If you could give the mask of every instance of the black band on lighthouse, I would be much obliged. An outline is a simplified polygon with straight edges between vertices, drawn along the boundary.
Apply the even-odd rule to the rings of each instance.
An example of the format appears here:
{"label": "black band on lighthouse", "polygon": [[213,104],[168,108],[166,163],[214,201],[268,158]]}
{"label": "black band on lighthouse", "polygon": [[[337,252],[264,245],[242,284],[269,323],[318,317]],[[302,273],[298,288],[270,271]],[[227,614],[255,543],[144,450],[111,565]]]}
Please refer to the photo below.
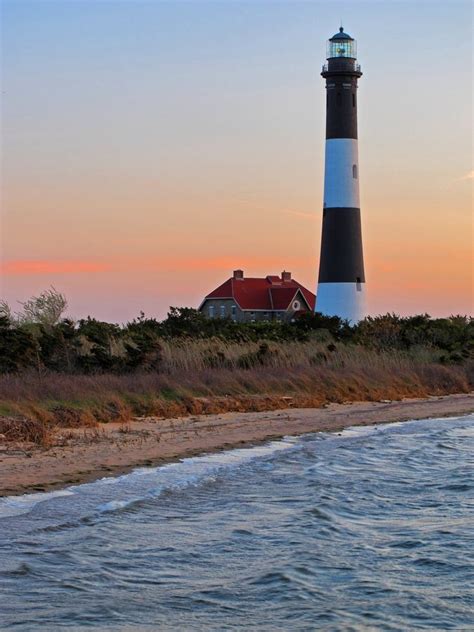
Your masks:
{"label": "black band on lighthouse", "polygon": [[326,139],[339,138],[357,139],[357,79],[346,76],[334,78],[328,78],[326,86],[327,91]]}
{"label": "black band on lighthouse", "polygon": [[325,208],[323,214],[323,222],[319,278],[319,283],[348,282],[365,282],[361,229],[360,209],[354,208]]}
{"label": "black band on lighthouse", "polygon": [[341,57],[329,59],[321,74],[326,80],[327,101],[326,134],[326,139],[337,138],[357,139],[357,83],[362,74],[354,59]]}

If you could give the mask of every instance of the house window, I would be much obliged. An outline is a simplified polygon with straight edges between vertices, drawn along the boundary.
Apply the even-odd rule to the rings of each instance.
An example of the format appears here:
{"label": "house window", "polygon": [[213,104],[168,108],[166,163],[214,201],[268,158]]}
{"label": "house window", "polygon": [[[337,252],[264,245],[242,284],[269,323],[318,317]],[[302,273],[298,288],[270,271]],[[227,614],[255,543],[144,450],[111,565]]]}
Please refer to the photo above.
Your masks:
{"label": "house window", "polygon": [[231,315],[233,320],[236,320],[236,315],[237,311],[236,309],[236,305],[232,305],[231,308]]}
{"label": "house window", "polygon": [[357,167],[357,165],[355,164],[353,164],[352,169],[353,178],[356,179],[358,178]]}
{"label": "house window", "polygon": [[210,305],[209,308],[209,317],[214,319],[215,311],[214,305]]}
{"label": "house window", "polygon": [[225,318],[226,314],[226,312],[225,305],[221,305],[220,308],[220,314],[221,318]]}
{"label": "house window", "polygon": [[299,301],[297,300],[295,300],[292,305],[293,312],[294,311],[299,311],[301,309],[301,305]]}
{"label": "house window", "polygon": [[255,322],[255,312],[251,311],[253,312],[250,312],[250,316],[251,322]]}

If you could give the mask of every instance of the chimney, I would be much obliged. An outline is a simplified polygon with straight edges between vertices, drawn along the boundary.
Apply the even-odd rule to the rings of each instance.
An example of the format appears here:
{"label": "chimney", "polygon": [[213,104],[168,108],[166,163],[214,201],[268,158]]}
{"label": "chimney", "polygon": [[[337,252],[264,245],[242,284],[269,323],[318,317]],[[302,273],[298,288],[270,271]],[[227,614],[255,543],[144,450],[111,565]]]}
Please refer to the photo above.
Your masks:
{"label": "chimney", "polygon": [[291,272],[283,271],[281,275],[282,281],[285,282],[291,281]]}
{"label": "chimney", "polygon": [[233,278],[237,280],[243,280],[244,278],[244,272],[241,270],[234,270],[233,273]]}

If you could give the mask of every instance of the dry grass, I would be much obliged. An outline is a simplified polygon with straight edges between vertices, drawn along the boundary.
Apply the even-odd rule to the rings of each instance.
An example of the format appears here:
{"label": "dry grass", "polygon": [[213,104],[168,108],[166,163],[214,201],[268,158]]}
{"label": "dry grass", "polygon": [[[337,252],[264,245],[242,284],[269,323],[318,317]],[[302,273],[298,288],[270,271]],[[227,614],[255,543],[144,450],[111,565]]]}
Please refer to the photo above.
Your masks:
{"label": "dry grass", "polygon": [[0,417],[0,436],[6,441],[13,442],[32,443],[46,447],[52,444],[53,432],[49,425],[39,418],[27,418],[19,416],[17,417]]}
{"label": "dry grass", "polygon": [[164,343],[164,372],[120,375],[107,374],[94,376],[57,374],[0,377],[0,413],[4,414],[0,424],[0,432],[8,440],[26,440],[45,446],[57,428],[95,427],[100,423],[115,421],[124,424],[134,416],[153,415],[163,417],[243,411],[271,410],[290,406],[309,407],[335,402],[423,397],[427,395],[469,392],[474,384],[473,365],[447,366],[438,363],[436,353],[428,349],[417,349],[409,353],[395,352],[380,353],[363,347],[306,343],[271,343],[263,347],[257,343],[236,344],[219,341],[194,341],[180,344]]}

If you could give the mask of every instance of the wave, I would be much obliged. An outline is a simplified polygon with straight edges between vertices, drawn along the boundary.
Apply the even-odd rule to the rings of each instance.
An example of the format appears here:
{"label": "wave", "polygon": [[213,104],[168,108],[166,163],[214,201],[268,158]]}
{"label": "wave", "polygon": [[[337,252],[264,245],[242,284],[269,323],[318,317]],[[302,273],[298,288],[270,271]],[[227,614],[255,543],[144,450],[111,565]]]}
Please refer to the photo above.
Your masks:
{"label": "wave", "polygon": [[28,513],[38,504],[55,498],[75,495],[71,488],[49,492],[41,492],[16,496],[5,497],[0,499],[0,519],[3,518],[16,516]]}
{"label": "wave", "polygon": [[[140,490],[140,495],[127,498],[114,498],[94,507],[97,513],[107,513],[124,510],[132,506],[158,496],[164,492],[178,490],[212,480],[216,475],[233,468],[237,468],[253,461],[270,457],[276,453],[295,448],[297,437],[285,437],[284,439],[249,448],[242,448],[183,459],[177,462],[156,467],[138,468],[129,473],[116,477],[103,478],[93,482],[69,487],[63,490],[26,494],[22,496],[11,496],[0,499],[0,519],[30,513],[38,504],[61,497],[76,496],[86,493],[95,493],[100,497],[102,491],[115,494],[119,496],[123,493]],[[112,484],[116,489],[110,490]]]}
{"label": "wave", "polygon": [[[17,496],[0,498],[0,519],[13,517],[29,513],[39,504],[62,497],[87,494],[106,498],[94,506],[94,512],[107,513],[125,510],[139,503],[155,498],[164,492],[179,490],[186,487],[212,481],[213,477],[233,468],[237,468],[254,461],[265,460],[280,452],[303,447],[309,442],[319,439],[340,441],[361,439],[377,433],[409,431],[409,427],[442,422],[454,422],[458,417],[412,421],[366,426],[355,426],[347,428],[338,433],[313,433],[299,437],[290,436],[264,444],[248,448],[237,448],[226,451],[186,458],[174,463],[153,467],[142,467],[120,476],[103,478],[93,482],[69,487],[65,489],[49,492],[39,492]],[[316,469],[325,465],[315,462],[308,470]],[[457,433],[469,433],[469,429],[456,429]]]}

